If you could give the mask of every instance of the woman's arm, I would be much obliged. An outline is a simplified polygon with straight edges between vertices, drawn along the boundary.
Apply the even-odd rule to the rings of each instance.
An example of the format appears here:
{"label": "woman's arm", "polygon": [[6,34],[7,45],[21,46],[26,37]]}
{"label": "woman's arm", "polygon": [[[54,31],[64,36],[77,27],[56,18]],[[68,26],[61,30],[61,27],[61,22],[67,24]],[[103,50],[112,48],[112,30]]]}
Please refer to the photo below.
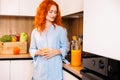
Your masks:
{"label": "woman's arm", "polygon": [[69,50],[69,44],[67,35],[67,31],[68,30],[64,29],[62,31],[61,29],[60,42],[60,51],[62,55],[63,60],[67,54]]}

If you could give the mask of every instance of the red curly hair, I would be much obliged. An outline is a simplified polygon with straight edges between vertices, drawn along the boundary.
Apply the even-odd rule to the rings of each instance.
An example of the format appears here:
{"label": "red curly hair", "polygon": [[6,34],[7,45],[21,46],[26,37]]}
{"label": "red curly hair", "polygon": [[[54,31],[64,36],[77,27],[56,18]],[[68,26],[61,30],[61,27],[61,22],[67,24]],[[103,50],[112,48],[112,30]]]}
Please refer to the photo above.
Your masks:
{"label": "red curly hair", "polygon": [[37,28],[40,32],[44,32],[43,31],[45,28],[46,20],[46,16],[48,12],[49,11],[51,6],[54,5],[57,7],[57,15],[54,21],[52,22],[54,26],[55,27],[54,23],[55,24],[60,25],[62,27],[64,27],[62,24],[61,16],[58,4],[52,0],[45,0],[38,6],[37,11],[35,18],[34,24],[35,28]]}

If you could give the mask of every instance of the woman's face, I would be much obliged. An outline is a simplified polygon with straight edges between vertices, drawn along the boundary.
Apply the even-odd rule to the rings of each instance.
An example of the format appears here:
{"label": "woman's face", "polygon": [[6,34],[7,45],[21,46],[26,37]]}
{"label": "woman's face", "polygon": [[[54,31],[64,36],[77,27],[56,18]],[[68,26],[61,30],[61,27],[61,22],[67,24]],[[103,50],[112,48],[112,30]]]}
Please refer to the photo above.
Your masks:
{"label": "woman's face", "polygon": [[46,19],[47,21],[52,22],[54,21],[57,15],[57,7],[54,5],[53,4],[47,14]]}

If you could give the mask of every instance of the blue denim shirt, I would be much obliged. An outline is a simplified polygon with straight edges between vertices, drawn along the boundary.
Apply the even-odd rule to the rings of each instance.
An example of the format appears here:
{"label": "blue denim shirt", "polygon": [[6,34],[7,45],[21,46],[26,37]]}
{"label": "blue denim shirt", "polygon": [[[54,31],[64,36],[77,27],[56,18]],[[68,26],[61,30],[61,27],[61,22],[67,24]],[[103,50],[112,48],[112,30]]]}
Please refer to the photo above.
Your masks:
{"label": "blue denim shirt", "polygon": [[[61,80],[63,79],[62,64],[62,60],[65,60],[65,55],[66,57],[67,52],[69,49],[68,41],[67,37],[67,33],[66,29],[63,28],[57,25],[56,26],[55,28],[53,25],[51,26],[50,27],[47,34],[44,31],[40,36],[40,33],[36,30],[38,29],[35,29],[32,31],[31,38],[30,46],[29,51],[33,59],[34,66],[33,79],[34,80]],[[41,56],[35,56],[35,51],[41,48],[46,48],[44,47],[60,50],[61,52],[61,54],[53,57],[47,60],[45,59]]]}

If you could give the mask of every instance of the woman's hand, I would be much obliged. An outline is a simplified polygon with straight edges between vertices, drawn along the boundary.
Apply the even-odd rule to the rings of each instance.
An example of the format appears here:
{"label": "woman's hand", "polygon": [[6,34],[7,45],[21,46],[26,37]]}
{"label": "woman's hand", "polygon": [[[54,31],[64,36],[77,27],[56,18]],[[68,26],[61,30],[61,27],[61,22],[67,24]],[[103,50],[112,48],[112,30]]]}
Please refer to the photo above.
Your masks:
{"label": "woman's hand", "polygon": [[44,55],[42,56],[46,59],[48,59],[57,55],[61,54],[60,50],[51,49],[48,49],[44,51],[43,49]]}
{"label": "woman's hand", "polygon": [[43,56],[44,54],[43,49],[38,49],[35,54],[35,56]]}

